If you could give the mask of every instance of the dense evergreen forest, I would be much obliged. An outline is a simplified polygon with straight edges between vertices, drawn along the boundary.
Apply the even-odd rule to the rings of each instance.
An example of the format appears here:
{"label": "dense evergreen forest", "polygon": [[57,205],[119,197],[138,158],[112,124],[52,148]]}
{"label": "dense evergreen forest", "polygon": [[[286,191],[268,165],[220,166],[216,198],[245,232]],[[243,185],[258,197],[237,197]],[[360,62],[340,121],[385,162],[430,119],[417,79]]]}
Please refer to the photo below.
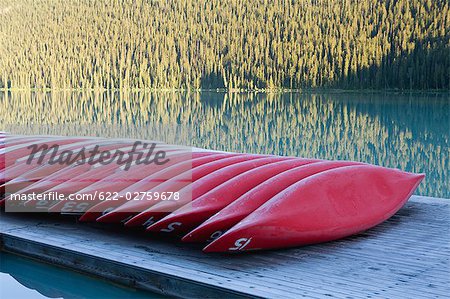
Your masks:
{"label": "dense evergreen forest", "polygon": [[81,88],[90,89],[164,88],[291,89],[315,87],[356,88],[448,89],[450,84],[450,15],[449,0],[198,0],[0,0],[0,88],[21,89],[40,88],[63,89]]}

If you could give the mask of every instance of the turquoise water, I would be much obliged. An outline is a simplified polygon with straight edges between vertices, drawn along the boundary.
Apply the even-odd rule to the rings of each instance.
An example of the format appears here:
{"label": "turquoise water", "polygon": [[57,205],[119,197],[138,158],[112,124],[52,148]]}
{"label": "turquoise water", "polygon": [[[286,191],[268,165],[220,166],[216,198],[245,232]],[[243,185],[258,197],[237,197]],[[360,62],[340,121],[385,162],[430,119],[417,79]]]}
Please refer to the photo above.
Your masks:
{"label": "turquoise water", "polygon": [[6,253],[0,252],[0,298],[5,299],[29,299],[52,298],[97,298],[101,299],[152,298],[166,298],[155,294],[122,287],[94,278],[60,268],[37,262],[14,255]]}
{"label": "turquoise water", "polygon": [[[191,136],[186,140],[166,140],[170,142],[185,143],[199,147],[229,151],[301,156],[328,159],[339,159],[354,160],[426,174],[416,193],[423,195],[450,198],[450,93],[396,93],[342,92],[330,91],[318,93],[231,93],[206,92],[198,93],[164,92],[92,93],[88,92],[14,93],[0,93],[0,111],[5,111],[0,120],[0,129],[17,124],[26,127],[22,132],[55,134],[135,137],[154,139],[154,135],[150,129],[159,126],[163,128],[175,124],[191,127]],[[35,129],[37,124],[48,125],[44,131]],[[110,132],[118,128],[121,133]]]}

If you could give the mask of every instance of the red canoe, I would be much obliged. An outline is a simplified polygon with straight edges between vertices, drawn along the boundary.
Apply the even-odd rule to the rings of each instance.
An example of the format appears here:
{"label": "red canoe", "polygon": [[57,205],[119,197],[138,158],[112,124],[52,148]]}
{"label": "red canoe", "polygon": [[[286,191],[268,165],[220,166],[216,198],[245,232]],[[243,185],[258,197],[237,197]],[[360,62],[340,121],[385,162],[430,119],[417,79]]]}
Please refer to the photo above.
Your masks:
{"label": "red canoe", "polygon": [[0,149],[0,178],[4,177],[4,169],[8,166],[15,164],[16,160],[26,156],[30,154],[30,149],[26,147],[36,144],[40,145],[44,143],[46,144],[52,140],[48,139],[45,141],[41,140],[33,141],[28,140],[25,142],[21,142],[17,144],[10,146],[4,144],[2,149]]}
{"label": "red canoe", "polygon": [[231,252],[292,247],[330,241],[352,235],[368,229],[386,220],[398,211],[405,203],[412,194],[424,176],[370,165],[343,167],[326,171],[309,177],[298,182],[272,198],[220,237],[204,248],[204,252]]}
{"label": "red canoe", "polygon": [[62,145],[81,141],[86,139],[79,138],[71,139],[64,138],[60,139],[54,138],[50,138],[46,139],[33,140],[22,143],[10,147],[8,146],[0,150],[0,162],[1,160],[0,170],[10,166],[17,162],[15,161],[29,155],[31,150],[30,150],[29,146],[36,145],[40,146],[45,144],[50,147],[54,145]]}
{"label": "red canoe", "polygon": [[[44,140],[52,140],[56,137],[44,136],[31,136],[9,135],[5,135],[0,137],[0,170],[5,167],[5,155],[6,149],[14,148],[16,150],[20,149],[22,144],[28,146],[40,141]],[[7,158],[10,159],[10,156]]]}
{"label": "red canoe", "polygon": [[229,166],[223,168],[213,172],[194,182],[189,186],[180,191],[180,199],[177,201],[164,201],[159,204],[159,211],[164,211],[161,213],[157,213],[149,209],[152,207],[148,206],[146,211],[140,213],[124,224],[129,227],[136,226],[148,226],[151,222],[159,220],[170,212],[177,209],[184,204],[192,202],[213,189],[222,184],[245,172],[261,166],[288,160],[292,161],[296,159],[292,157],[267,156],[266,157]]}
{"label": "red canoe", "polygon": [[[86,164],[75,164],[52,174],[36,183],[22,190],[23,193],[33,193],[31,192],[42,193],[51,190],[58,190],[57,187],[66,188],[69,186],[74,185],[74,189],[70,193],[74,193],[107,177],[115,173],[118,169],[122,167],[119,163],[110,163],[105,165],[100,165],[96,164],[92,165]],[[128,147],[124,149],[123,148],[119,149],[125,152],[132,149],[132,147]],[[174,152],[171,152],[172,157],[175,156]],[[136,152],[140,152],[139,148]],[[183,154],[187,153],[184,150]]]}
{"label": "red canoe", "polygon": [[[180,174],[161,184],[158,184],[151,189],[145,189],[142,191],[161,192],[180,192],[180,199],[184,196],[191,196],[191,194],[184,194],[179,190],[184,189],[189,189],[193,182],[195,182],[204,177],[221,169],[243,163],[252,162],[255,160],[263,159],[264,156],[258,155],[240,155],[211,162],[195,168],[187,173]],[[124,221],[131,217],[136,215],[157,203],[157,201],[139,200],[141,201],[132,201],[128,202],[109,213],[106,214],[98,218],[96,221],[108,223],[119,223]],[[187,183],[185,180],[186,174],[191,174],[191,179]],[[140,191],[138,190],[134,190],[128,189],[128,192]]]}
{"label": "red canoe", "polygon": [[[3,147],[0,151],[0,185],[3,185],[7,180],[6,168],[14,164],[17,160],[27,156],[30,154],[31,149],[27,148],[32,145],[41,145],[45,144],[50,147],[54,145],[62,145],[76,142],[87,139],[85,138],[74,138],[68,139],[67,137],[43,136],[26,136],[6,135],[3,139]],[[0,186],[0,198],[4,196],[4,187]],[[0,206],[4,206],[4,199],[0,199]]]}
{"label": "red canoe", "polygon": [[[41,168],[42,165],[32,163],[28,164],[29,155],[31,150],[26,146],[36,144],[46,145],[50,148],[54,145],[61,146],[60,149],[64,148],[69,149],[77,148],[80,145],[90,144],[88,142],[81,139],[66,138],[61,140],[52,138],[54,139],[49,140],[47,139],[39,141],[35,141],[28,143],[5,149],[4,155],[2,160],[5,165],[0,173],[0,196],[3,196],[5,192],[5,184],[26,172],[35,168]],[[48,155],[44,158],[49,159],[50,155]],[[36,156],[34,161],[37,161]],[[45,159],[42,161],[45,162]]]}
{"label": "red canoe", "polygon": [[[26,156],[25,158],[18,160],[15,165],[9,167],[5,173],[5,180],[6,182],[5,187],[9,189],[9,192],[14,193],[34,183],[47,177],[52,174],[72,165],[59,163],[51,164],[46,163],[49,158],[43,159],[42,163],[38,163],[37,159],[28,164]],[[114,142],[96,141],[89,141],[85,142],[62,146],[55,157],[57,158],[63,151],[70,150],[76,151],[84,147],[87,151],[83,159],[89,159],[92,153],[90,150],[94,148],[94,146],[99,146],[99,151],[104,151],[115,150],[130,146],[130,144],[122,144]],[[71,164],[76,164],[75,161]]]}
{"label": "red canoe", "polygon": [[[49,192],[56,192],[67,195],[72,194],[94,195],[107,194],[113,194],[141,180],[150,174],[167,168],[179,162],[189,160],[198,157],[211,156],[212,152],[200,152],[194,153],[183,150],[170,152],[170,161],[163,165],[158,165],[154,163],[149,165],[135,165],[127,171],[121,167],[115,170],[107,176],[103,175],[106,173],[93,173],[87,182],[82,176],[80,180],[74,180],[60,185],[48,191]],[[94,205],[100,202],[100,195],[96,198],[92,197],[91,203],[83,204],[83,208],[77,207],[77,212],[80,213],[84,212]],[[71,212],[65,208],[67,204],[63,202],[60,202],[50,208],[49,212],[60,212],[64,208],[66,212]]]}
{"label": "red canoe", "polygon": [[15,164],[17,160],[24,158],[28,158],[31,152],[31,148],[27,148],[32,145],[38,145],[36,146],[46,145],[50,148],[53,146],[62,146],[75,143],[82,142],[88,140],[85,138],[50,138],[48,139],[36,140],[16,145],[17,146],[7,147],[0,151],[0,159],[4,160],[4,165],[0,165],[0,169],[5,169],[3,168],[9,167]]}
{"label": "red canoe", "polygon": [[[51,155],[47,155],[42,161],[42,163],[38,163],[38,159],[36,158],[30,163],[28,163],[28,156],[18,159],[15,164],[5,168],[2,174],[1,181],[0,191],[3,195],[6,191],[9,194],[13,194],[30,185],[61,169],[67,168],[69,165],[62,163],[49,164],[45,163],[50,159]],[[111,143],[111,141],[107,141],[89,140],[90,141],[77,142],[64,145],[60,147],[58,153],[61,153],[67,150],[75,151],[85,147],[89,150],[89,146],[99,145],[102,150],[107,150],[119,147],[116,143]],[[57,144],[61,144],[59,140]],[[87,153],[86,158],[89,158]]]}
{"label": "red canoe", "polygon": [[[29,164],[25,162],[19,163],[7,170],[7,178],[8,182],[2,186],[9,194],[18,193],[23,194],[38,193],[42,193],[55,186],[71,179],[76,175],[81,175],[86,176],[89,171],[94,171],[98,174],[101,169],[116,169],[120,167],[120,163],[109,163],[105,165],[96,162],[100,158],[101,154],[93,157],[93,163],[86,163],[78,164],[74,162],[69,165],[61,164],[45,164],[41,165],[36,162]],[[111,141],[106,142],[104,141],[87,142],[79,143],[72,145],[67,145],[60,148],[60,152],[69,149],[77,150],[83,148],[87,151],[82,159],[90,159],[93,154],[90,150],[95,146],[98,146],[98,151],[108,151],[119,150],[125,153],[135,149],[138,153],[142,148],[133,146],[131,141],[125,141],[126,143]],[[34,207],[38,204],[41,209],[47,207],[47,202],[42,200],[38,201],[20,202],[24,204],[30,209]],[[46,162],[44,158],[43,162]]]}
{"label": "red canoe", "polygon": [[306,159],[294,159],[292,160],[282,161],[261,166],[242,173],[218,186],[215,188],[183,206],[183,202],[180,203],[180,208],[171,213],[166,212],[169,211],[163,207],[154,207],[146,211],[148,217],[154,217],[155,220],[160,214],[168,216],[153,225],[149,230],[155,231],[167,232],[167,228],[173,226],[173,223],[177,223],[176,228],[170,231],[170,233],[182,234],[183,232],[187,232],[194,228],[219,211],[238,198],[249,190],[278,174],[287,170],[303,165],[318,162],[318,160]]}
{"label": "red canoe", "polygon": [[[66,182],[73,178],[83,174],[85,177],[91,171],[98,171],[101,169],[112,168],[113,171],[121,166],[117,163],[112,163],[104,165],[98,165],[97,162],[100,155],[96,155],[98,156],[93,157],[93,163],[81,163],[83,164],[74,163],[65,168],[56,171],[35,183],[21,190],[22,193],[42,193],[58,185]],[[119,150],[126,152],[134,148],[129,146],[124,148],[120,147]],[[139,148],[137,150],[139,153]]]}
{"label": "red canoe", "polygon": [[[113,211],[120,206],[128,202],[129,200],[129,195],[134,196],[135,192],[145,192],[152,189],[161,184],[175,177],[179,177],[181,184],[185,184],[192,180],[192,172],[196,168],[209,163],[218,161],[236,156],[243,156],[245,155],[222,153],[219,153],[211,155],[197,158],[190,160],[180,162],[169,167],[156,172],[136,183],[120,191],[118,196],[118,200],[114,201],[103,201],[95,205],[85,212],[79,221],[94,221],[101,216]],[[184,181],[182,178],[184,175]]]}
{"label": "red canoe", "polygon": [[[118,163],[109,163],[111,164],[90,167],[85,171],[81,171],[78,167],[75,169],[66,169],[60,174],[59,179],[53,180],[42,180],[33,185],[31,192],[51,193],[50,192],[63,194],[67,195],[76,193],[83,189],[95,184],[106,180],[110,186],[121,179],[130,181],[130,185],[137,175],[142,175],[150,171],[154,171],[155,166],[139,165],[135,165],[126,172]],[[172,164],[179,160],[191,159],[194,154],[185,150],[177,151],[171,147],[160,146],[158,150],[164,149],[169,153],[171,161],[167,164]],[[31,208],[35,207],[41,209],[48,209],[59,202],[46,201],[42,200],[40,201],[31,201],[24,203],[27,207]],[[60,178],[69,178],[61,183]],[[206,152],[199,155],[211,155]],[[159,165],[157,169],[162,168]]]}
{"label": "red canoe", "polygon": [[243,219],[273,197],[295,183],[309,176],[331,169],[347,166],[362,164],[357,162],[343,161],[320,161],[322,162],[313,163],[297,167],[293,169],[285,171],[275,176],[252,189],[241,196],[236,200],[229,204],[185,236],[182,240],[186,242],[210,242],[222,235],[226,231]]}

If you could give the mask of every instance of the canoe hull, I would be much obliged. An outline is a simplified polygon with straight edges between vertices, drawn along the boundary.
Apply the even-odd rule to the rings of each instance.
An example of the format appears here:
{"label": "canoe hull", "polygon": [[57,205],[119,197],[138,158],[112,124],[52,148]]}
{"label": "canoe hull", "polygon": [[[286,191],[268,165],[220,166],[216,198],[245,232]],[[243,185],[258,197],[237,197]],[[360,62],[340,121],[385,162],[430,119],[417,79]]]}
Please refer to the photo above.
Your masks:
{"label": "canoe hull", "polygon": [[384,221],[396,213],[404,204],[412,194],[424,176],[370,165],[344,167],[323,172],[300,181],[271,199],[204,249],[205,252],[228,252],[282,248],[307,245],[335,240],[364,231]]}

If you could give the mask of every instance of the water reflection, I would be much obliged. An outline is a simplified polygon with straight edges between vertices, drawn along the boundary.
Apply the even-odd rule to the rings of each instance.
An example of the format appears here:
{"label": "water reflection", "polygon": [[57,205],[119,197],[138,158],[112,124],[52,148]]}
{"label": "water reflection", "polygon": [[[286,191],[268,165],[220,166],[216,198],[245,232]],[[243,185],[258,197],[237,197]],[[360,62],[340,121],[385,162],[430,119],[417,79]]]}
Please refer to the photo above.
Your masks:
{"label": "water reflection", "polygon": [[[344,159],[355,160],[427,174],[427,178],[418,189],[418,194],[450,198],[449,173],[450,100],[448,94],[439,93],[435,94],[325,93],[316,94],[306,93],[269,94],[259,93],[231,94],[210,92],[196,93],[163,92],[157,93],[132,92],[128,93],[71,93],[65,92],[43,93],[16,93],[0,93],[1,128],[24,132],[59,134],[135,137],[152,139],[155,133],[151,128],[176,124],[189,126],[192,134],[179,142],[200,147],[231,151],[280,154],[331,159]],[[35,128],[35,124],[50,124],[45,129]],[[177,137],[167,135],[168,142]],[[16,128],[17,123],[24,127]],[[55,126],[68,123],[68,126]]]}
{"label": "water reflection", "polygon": [[0,252],[0,298],[38,299],[45,298],[74,298],[72,299],[93,298],[124,299],[161,299],[166,297],[152,293],[126,288],[101,280],[65,269],[37,262],[8,253]]}

